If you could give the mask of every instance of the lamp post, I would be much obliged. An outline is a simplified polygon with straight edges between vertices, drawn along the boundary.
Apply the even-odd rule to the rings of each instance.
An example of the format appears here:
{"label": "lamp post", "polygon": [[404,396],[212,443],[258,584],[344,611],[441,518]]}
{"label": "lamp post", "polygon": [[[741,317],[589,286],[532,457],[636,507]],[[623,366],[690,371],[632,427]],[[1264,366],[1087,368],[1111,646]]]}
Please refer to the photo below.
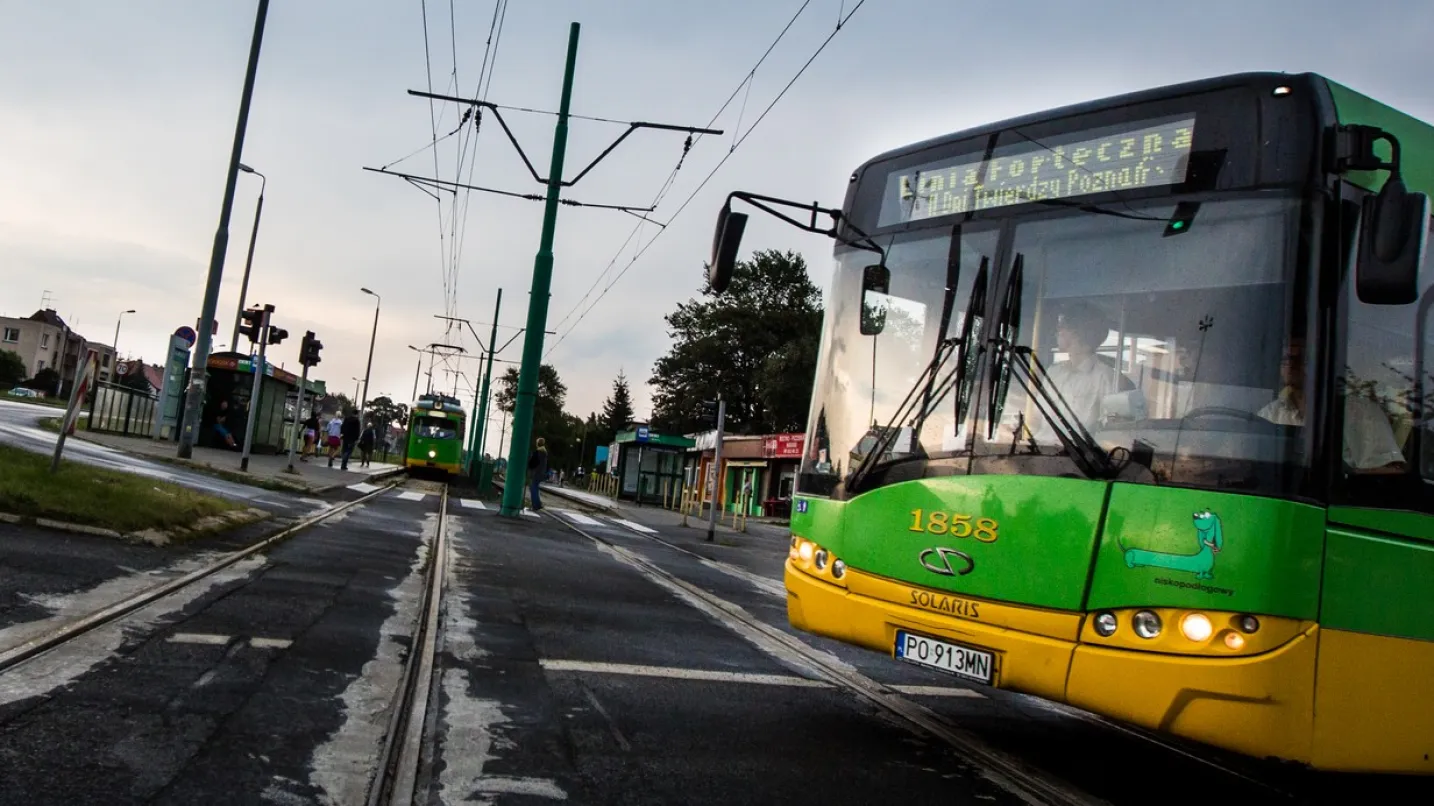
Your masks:
{"label": "lamp post", "polygon": [[[133,309],[129,309],[121,312],[117,320],[116,328],[112,347],[114,352],[113,361],[116,365],[119,360],[118,339],[123,316],[127,314],[131,314],[137,312]],[[110,377],[112,382],[116,374],[112,369]]]}
{"label": "lamp post", "polygon": [[363,396],[360,400],[359,411],[360,417],[362,417],[368,394],[373,354],[376,337],[376,332],[381,304],[381,296],[367,288],[360,288],[363,293],[374,296],[376,301],[374,321],[371,336],[371,340],[367,366],[363,384]]}
{"label": "lamp post", "polygon": [[411,397],[411,401],[417,401],[417,395],[418,382],[422,367],[422,359],[423,351],[416,347],[408,345],[409,349],[419,353],[415,374],[415,378],[413,392]]}
{"label": "lamp post", "polygon": [[357,400],[359,395],[361,381],[359,378],[351,376],[351,379],[356,383],[355,390],[355,394],[352,400]]}
{"label": "lamp post", "polygon": [[241,286],[237,310],[230,344],[238,345],[239,328],[245,306],[249,279],[262,210],[267,179],[265,175],[246,165],[241,162],[237,164],[240,171],[259,176],[261,180],[261,190],[257,200],[256,211],[251,234]]}

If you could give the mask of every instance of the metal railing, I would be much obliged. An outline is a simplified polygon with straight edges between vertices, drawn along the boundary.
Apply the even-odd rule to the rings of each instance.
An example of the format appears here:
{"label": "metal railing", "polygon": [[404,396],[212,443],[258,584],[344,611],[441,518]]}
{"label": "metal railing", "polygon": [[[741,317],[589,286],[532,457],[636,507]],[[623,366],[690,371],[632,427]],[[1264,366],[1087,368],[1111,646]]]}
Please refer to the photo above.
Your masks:
{"label": "metal railing", "polygon": [[87,430],[131,436],[153,436],[155,408],[158,404],[158,396],[145,392],[106,382],[101,382],[96,385],[88,423]]}

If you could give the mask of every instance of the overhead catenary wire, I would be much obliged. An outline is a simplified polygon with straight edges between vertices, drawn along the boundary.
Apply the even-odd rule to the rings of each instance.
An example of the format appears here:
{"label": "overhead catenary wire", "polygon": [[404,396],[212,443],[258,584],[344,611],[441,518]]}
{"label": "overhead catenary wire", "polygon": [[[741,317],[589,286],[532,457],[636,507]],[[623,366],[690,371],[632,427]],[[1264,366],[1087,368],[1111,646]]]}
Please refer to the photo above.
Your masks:
{"label": "overhead catenary wire", "polygon": [[[749,87],[755,73],[776,48],[810,4],[811,0],[804,0],[800,6],[763,53],[743,76],[742,80],[714,114],[704,128],[711,128],[742,91],[744,87]],[[639,221],[588,289],[553,327],[561,327],[582,305],[612,269],[633,239],[638,237],[646,221]],[[661,187],[650,206],[656,208],[670,191],[688,152],[704,136],[699,134],[696,138],[689,137],[682,156]],[[549,356],[567,335],[563,334],[548,351]],[[666,225],[660,225],[663,230]]]}
{"label": "overhead catenary wire", "polygon": [[858,0],[850,11],[840,19],[834,29],[744,133],[739,134],[728,152],[685,199],[653,237],[643,244],[623,268],[567,329],[547,351],[548,356],[567,338],[586,316],[667,230],[673,222],[690,204],[785,95],[815,61],[835,37],[864,4],[867,0]]}

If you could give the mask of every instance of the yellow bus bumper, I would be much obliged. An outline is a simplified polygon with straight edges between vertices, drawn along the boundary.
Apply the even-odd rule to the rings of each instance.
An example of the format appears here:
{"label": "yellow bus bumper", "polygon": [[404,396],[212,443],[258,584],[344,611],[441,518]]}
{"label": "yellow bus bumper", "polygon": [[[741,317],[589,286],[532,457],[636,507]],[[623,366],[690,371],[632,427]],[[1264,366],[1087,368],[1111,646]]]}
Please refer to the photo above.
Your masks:
{"label": "yellow bus bumper", "polygon": [[1269,652],[1250,656],[1209,658],[1094,646],[1078,642],[1083,614],[1018,606],[960,596],[972,618],[931,611],[933,607],[953,609],[949,595],[847,570],[844,589],[800,570],[789,558],[785,571],[789,620],[794,627],[892,655],[896,631],[902,629],[993,652],[996,657],[994,686],[1040,697],[1251,755],[1310,762],[1318,626]]}

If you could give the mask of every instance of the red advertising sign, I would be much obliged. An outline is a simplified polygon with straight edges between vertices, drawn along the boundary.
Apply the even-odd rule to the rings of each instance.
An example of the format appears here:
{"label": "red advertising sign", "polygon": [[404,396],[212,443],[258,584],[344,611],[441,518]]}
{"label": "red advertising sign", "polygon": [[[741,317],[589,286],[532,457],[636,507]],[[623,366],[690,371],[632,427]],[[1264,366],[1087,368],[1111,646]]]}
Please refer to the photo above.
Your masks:
{"label": "red advertising sign", "polygon": [[763,458],[786,459],[800,459],[803,453],[805,434],[780,434],[763,437]]}

